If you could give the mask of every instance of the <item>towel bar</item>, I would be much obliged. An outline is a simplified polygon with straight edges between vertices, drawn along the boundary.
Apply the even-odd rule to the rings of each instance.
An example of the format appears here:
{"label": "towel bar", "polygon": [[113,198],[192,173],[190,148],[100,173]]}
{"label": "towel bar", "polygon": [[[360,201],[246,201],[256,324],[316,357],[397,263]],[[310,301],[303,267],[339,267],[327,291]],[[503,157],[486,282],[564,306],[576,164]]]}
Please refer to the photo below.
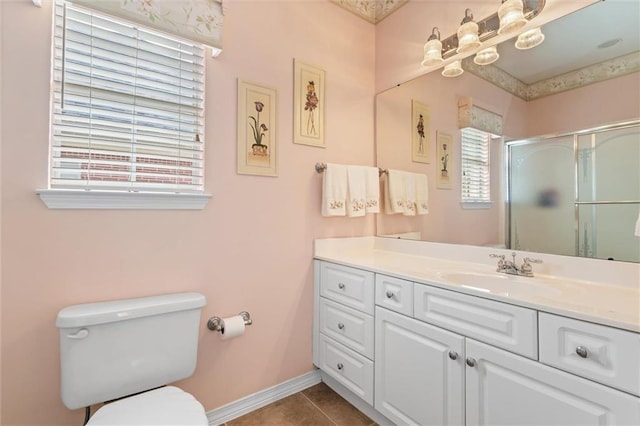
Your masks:
{"label": "towel bar", "polygon": [[[327,167],[326,163],[317,163],[316,162],[315,169],[317,173],[321,173],[325,171]],[[379,176],[380,176],[387,173],[387,171],[386,169],[378,168],[379,172]]]}

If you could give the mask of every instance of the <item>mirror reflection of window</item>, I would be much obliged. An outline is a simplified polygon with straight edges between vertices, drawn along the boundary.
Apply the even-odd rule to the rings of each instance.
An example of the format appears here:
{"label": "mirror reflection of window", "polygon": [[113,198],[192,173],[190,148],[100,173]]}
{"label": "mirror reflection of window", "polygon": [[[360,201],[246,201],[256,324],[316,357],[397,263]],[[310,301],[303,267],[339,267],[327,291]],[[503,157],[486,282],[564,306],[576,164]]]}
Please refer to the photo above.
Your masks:
{"label": "mirror reflection of window", "polygon": [[[492,135],[484,131],[469,127],[461,130],[461,169],[462,173],[461,180],[461,200],[463,203],[486,202],[491,202],[490,185],[490,170],[489,153],[490,142]],[[447,161],[441,158],[440,161]]]}

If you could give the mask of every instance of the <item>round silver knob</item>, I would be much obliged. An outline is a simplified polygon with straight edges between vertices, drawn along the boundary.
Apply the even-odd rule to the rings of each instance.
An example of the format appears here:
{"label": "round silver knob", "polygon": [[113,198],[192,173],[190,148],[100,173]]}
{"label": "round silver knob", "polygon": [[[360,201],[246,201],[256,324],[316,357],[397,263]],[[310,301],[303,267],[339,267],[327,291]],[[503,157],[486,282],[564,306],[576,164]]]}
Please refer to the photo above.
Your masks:
{"label": "round silver knob", "polygon": [[338,370],[342,370],[344,367],[342,363],[338,363],[337,366]]}
{"label": "round silver knob", "polygon": [[587,348],[582,346],[578,346],[576,349],[576,354],[582,358],[587,358],[588,356],[588,350]]}
{"label": "round silver knob", "polygon": [[449,351],[448,355],[451,360],[456,360],[458,356],[458,353],[452,350],[450,351]]}
{"label": "round silver knob", "polygon": [[339,283],[338,286],[339,289],[343,289],[345,288],[345,284],[343,283]]}
{"label": "round silver knob", "polygon": [[394,293],[393,292],[389,290],[390,291],[386,291],[386,297],[390,299],[394,297]]}
{"label": "round silver knob", "polygon": [[345,326],[343,323],[338,323],[338,328],[341,330],[343,330]]}
{"label": "round silver knob", "polygon": [[469,367],[474,367],[476,364],[476,360],[474,358],[468,357],[467,356],[466,363]]}

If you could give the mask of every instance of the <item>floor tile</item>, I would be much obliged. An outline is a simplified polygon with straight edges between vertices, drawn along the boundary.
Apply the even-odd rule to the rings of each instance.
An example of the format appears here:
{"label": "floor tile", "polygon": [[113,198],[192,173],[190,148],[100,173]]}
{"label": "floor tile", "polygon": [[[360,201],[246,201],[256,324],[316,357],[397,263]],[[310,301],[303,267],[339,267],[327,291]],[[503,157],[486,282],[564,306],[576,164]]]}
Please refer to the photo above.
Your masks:
{"label": "floor tile", "polygon": [[227,422],[227,426],[242,426],[265,425],[292,426],[335,426],[335,424],[324,414],[319,410],[304,396],[301,393],[297,393],[231,421]]}
{"label": "floor tile", "polygon": [[330,388],[324,383],[320,383],[302,391],[302,394],[308,398],[316,406],[334,422],[339,426],[368,426],[374,423],[371,419],[357,409]]}

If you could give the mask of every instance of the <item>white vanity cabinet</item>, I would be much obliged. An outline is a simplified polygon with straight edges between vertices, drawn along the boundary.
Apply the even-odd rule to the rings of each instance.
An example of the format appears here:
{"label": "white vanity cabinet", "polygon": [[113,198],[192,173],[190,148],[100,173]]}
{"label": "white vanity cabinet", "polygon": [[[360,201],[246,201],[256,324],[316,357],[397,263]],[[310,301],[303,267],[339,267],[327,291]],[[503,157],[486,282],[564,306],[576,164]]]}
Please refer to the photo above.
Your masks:
{"label": "white vanity cabinet", "polygon": [[376,340],[375,363],[375,409],[398,425],[464,425],[464,337],[402,315],[377,307],[375,313]]}
{"label": "white vanity cabinet", "polygon": [[465,344],[467,361],[470,365],[466,365],[466,425],[577,425],[588,426],[617,425],[640,425],[640,399],[633,396],[599,384],[473,340],[468,339]]}
{"label": "white vanity cabinet", "polygon": [[373,385],[374,377],[373,366],[374,344],[374,276],[372,272],[326,262],[315,261],[315,277],[316,281],[314,317],[314,364],[354,394],[369,404],[373,406]]}
{"label": "white vanity cabinet", "polygon": [[[513,304],[500,302],[380,274],[367,275],[367,271],[316,260],[316,324],[314,328],[314,362],[327,374],[334,378],[392,422],[401,425],[640,425],[640,340],[640,334],[559,316]],[[322,292],[323,287],[340,288],[334,278],[343,274],[360,276],[375,296],[373,315],[374,350],[372,355],[352,337],[340,335],[322,319],[324,306],[367,319],[369,305],[357,310],[358,301],[342,308],[338,295],[330,300],[332,292]],[[577,346],[585,346],[588,356],[575,355]],[[374,297],[364,290],[357,292],[364,298]],[[349,316],[335,314],[342,322]]]}

